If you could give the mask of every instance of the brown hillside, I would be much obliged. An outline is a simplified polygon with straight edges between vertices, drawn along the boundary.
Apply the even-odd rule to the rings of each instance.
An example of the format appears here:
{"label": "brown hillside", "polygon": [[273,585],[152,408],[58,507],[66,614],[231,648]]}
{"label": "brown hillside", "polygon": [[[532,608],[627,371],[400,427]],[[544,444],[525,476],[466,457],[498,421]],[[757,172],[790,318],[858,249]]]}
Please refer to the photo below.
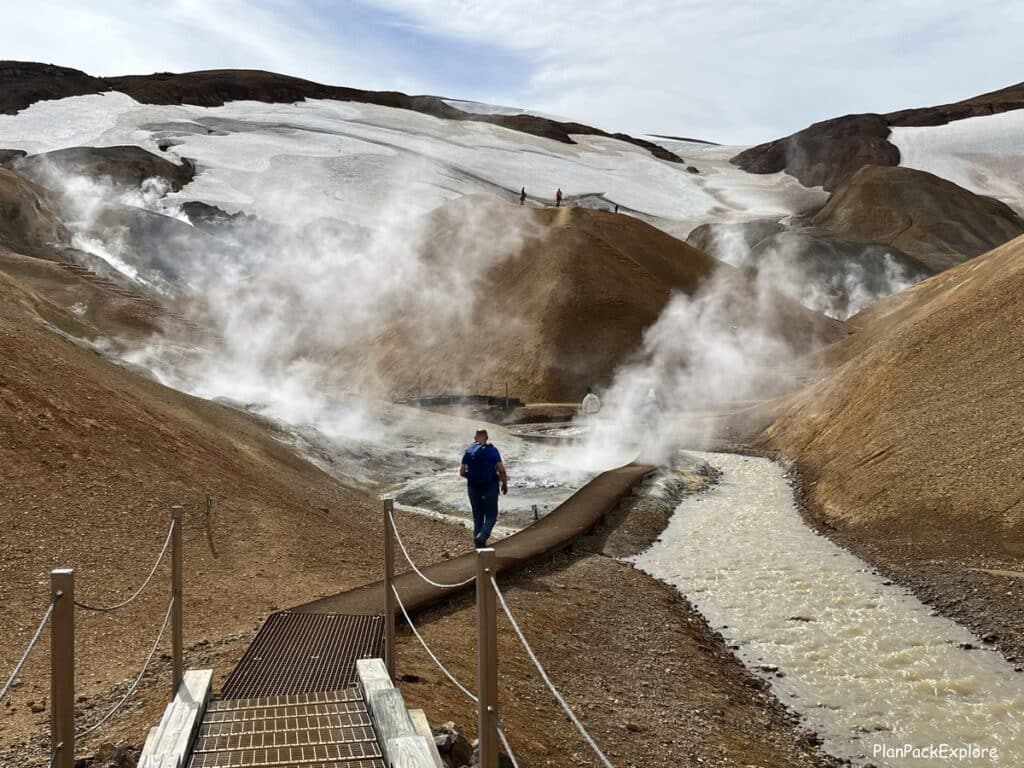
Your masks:
{"label": "brown hillside", "polygon": [[929,173],[908,168],[868,165],[859,170],[850,181],[835,192],[825,207],[812,220],[812,227],[847,241],[879,243],[891,246],[915,259],[932,272],[938,272],[988,251],[1024,233],[1024,221],[1004,203],[969,191],[951,182]]}
{"label": "brown hillside", "polygon": [[[608,382],[616,368],[639,349],[644,330],[655,322],[675,291],[693,295],[716,270],[734,271],[692,247],[632,217],[581,208],[535,209],[474,199],[449,206],[440,216],[458,218],[460,206],[489,206],[488,215],[521,219],[531,234],[519,251],[487,271],[475,293],[477,301],[462,322],[439,328],[435,317],[413,312],[404,315],[389,327],[366,354],[375,362],[377,373],[394,395],[443,392],[461,388],[499,394],[507,384],[511,393],[533,401],[569,401],[581,398],[588,386]],[[789,335],[798,348],[806,349],[820,339],[833,340],[840,332],[839,325],[780,298],[778,303]],[[747,284],[736,274],[737,311],[742,311]],[[444,247],[443,236],[433,247]]]}
{"label": "brown hillside", "polygon": [[[0,668],[10,670],[47,603],[47,571],[61,565],[78,569],[78,598],[96,604],[116,603],[140,583],[166,532],[171,504],[185,503],[186,643],[213,642],[250,628],[273,609],[359,583],[376,571],[373,554],[355,545],[374,538],[377,504],[364,494],[341,487],[289,451],[267,428],[235,410],[180,394],[138,376],[48,330],[46,323],[82,336],[154,323],[153,310],[58,264],[0,251],[0,474],[0,600],[6,611],[0,626]],[[135,675],[163,615],[167,591],[164,574],[137,604],[112,617],[79,613],[78,626],[79,693],[92,697]],[[8,745],[36,719],[27,704],[48,697],[45,643],[23,674],[0,729],[0,745]],[[212,534],[219,556],[210,553],[201,501],[208,495],[214,499]],[[163,705],[162,694],[146,698],[152,723]],[[90,307],[81,317],[66,310],[81,301]]]}
{"label": "brown hillside", "polygon": [[50,208],[46,200],[44,191],[15,173],[0,167],[0,247],[36,252],[47,244],[67,240],[68,236],[64,227]]}
{"label": "brown hillside", "polygon": [[77,70],[34,62],[0,61],[0,113],[14,114],[37,101],[113,91],[123,92],[140,102],[151,104],[193,104],[203,106],[218,106],[234,100],[250,100],[271,103],[289,103],[310,99],[328,99],[366,103],[416,111],[449,120],[484,122],[569,144],[575,143],[571,135],[593,135],[610,137],[642,147],[658,158],[677,163],[683,162],[681,158],[657,144],[620,133],[610,134],[600,129],[577,123],[563,122],[528,114],[506,115],[471,114],[452,107],[442,98],[426,95],[411,95],[390,91],[370,91],[322,84],[298,78],[257,70],[237,69],[95,78]]}
{"label": "brown hillside", "polygon": [[14,170],[40,184],[49,185],[54,173],[82,175],[98,181],[107,180],[115,186],[137,189],[148,179],[155,177],[165,179],[173,190],[179,190],[194,179],[195,167],[187,160],[179,165],[137,146],[112,146],[108,147],[74,147],[12,159],[9,163]]}
{"label": "brown hillside", "polygon": [[744,170],[754,173],[773,173],[784,171],[793,176],[806,186],[821,186],[828,191],[833,191],[851,178],[864,165],[898,165],[900,158],[899,149],[888,141],[891,126],[934,126],[970,117],[993,114],[1024,108],[1024,82],[951,104],[923,108],[908,109],[887,114],[862,114],[848,115],[819,122],[789,136],[747,149],[730,160]]}
{"label": "brown hillside", "polygon": [[882,301],[850,321],[862,330],[829,351],[838,364],[831,375],[798,396],[768,431],[765,438],[799,461],[808,481],[810,510],[824,523],[877,541],[893,536],[911,540],[917,548],[929,542],[953,546],[960,557],[975,553],[1018,557],[1024,553],[1024,473],[1024,237]]}
{"label": "brown hillside", "polygon": [[[270,612],[371,580],[380,574],[382,527],[379,501],[337,483],[297,456],[271,427],[232,409],[170,390],[110,362],[65,334],[86,339],[147,334],[168,319],[161,305],[60,260],[63,250],[44,260],[0,249],[0,605],[0,670],[10,671],[45,610],[49,593],[47,570],[62,565],[76,568],[76,599],[105,606],[125,598],[142,580],[166,533],[171,504],[186,505],[184,530],[186,666],[215,668],[217,688],[251,639],[253,628]],[[569,687],[559,684],[575,706],[604,701],[611,689],[621,706],[590,709],[588,724],[624,763],[670,768],[686,761],[698,743],[705,763],[751,760],[773,768],[834,765],[796,721],[734,657],[695,611],[675,593],[612,558],[589,556],[567,568],[564,562],[532,571],[503,587],[535,649]],[[167,564],[139,600],[115,615],[76,611],[76,728],[92,727],[119,700],[144,661],[168,603]],[[502,667],[516,684],[502,689],[503,722],[525,765],[580,750],[577,732],[557,712],[512,634],[502,635]],[[46,631],[0,711],[0,766],[43,766],[49,753],[48,637]],[[166,635],[148,674],[124,707],[94,735],[76,741],[77,763],[85,764],[101,742],[140,744],[165,707],[170,685]],[[403,689],[411,703],[426,707],[432,722],[459,721],[473,734],[474,710],[452,690],[409,632],[402,630],[397,644]],[[461,601],[452,615],[423,617],[417,623],[461,678],[472,680],[472,603]],[[465,530],[417,515],[398,514],[399,529],[420,564],[448,557],[468,544]],[[693,675],[667,676],[648,662],[661,654],[679,660]],[[581,639],[606,649],[597,665],[568,651]],[[651,725],[652,739],[639,739],[622,725],[622,712]],[[609,604],[629,607],[609,622],[601,610]],[[664,718],[665,701],[679,706],[680,717]],[[215,500],[211,516],[205,515],[205,497]]]}

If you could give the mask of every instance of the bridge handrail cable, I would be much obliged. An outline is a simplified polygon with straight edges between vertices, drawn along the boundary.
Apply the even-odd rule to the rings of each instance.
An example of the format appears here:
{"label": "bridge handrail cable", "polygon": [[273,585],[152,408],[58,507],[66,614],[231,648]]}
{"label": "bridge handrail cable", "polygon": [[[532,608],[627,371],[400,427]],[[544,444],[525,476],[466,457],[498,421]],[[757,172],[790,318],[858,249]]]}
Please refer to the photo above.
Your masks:
{"label": "bridge handrail cable", "polygon": [[507,756],[508,756],[514,768],[519,768],[518,762],[513,752],[508,739],[500,723],[498,716],[493,710],[489,708],[489,714],[493,722],[495,729],[504,748]]}
{"label": "bridge handrail cable", "polygon": [[75,606],[82,609],[95,612],[113,612],[125,607],[135,601],[150,584],[156,572],[166,553],[172,539],[174,527],[173,521],[168,530],[166,538],[162,547],[147,577],[140,587],[127,599],[115,605],[109,606],[94,606],[75,600]]}
{"label": "bridge handrail cable", "polygon": [[442,672],[452,683],[457,689],[474,702],[478,702],[478,697],[456,679],[452,673],[442,664],[419,633],[412,621],[400,597],[396,587],[392,585],[392,589],[399,607],[408,625],[427,653]]}
{"label": "bridge handrail cable", "polygon": [[461,582],[450,584],[440,583],[432,580],[423,573],[417,566],[412,559],[403,541],[393,514],[389,509],[388,513],[396,539],[405,558],[415,573],[424,581],[430,585],[440,589],[453,589],[462,587],[471,583],[476,579],[475,575]]}
{"label": "bridge handrail cable", "polygon": [[0,701],[2,701],[7,695],[28,659],[32,651],[40,639],[42,632],[52,615],[56,604],[56,599],[50,601],[46,611],[33,636],[0,692]]}
{"label": "bridge handrail cable", "polygon": [[174,603],[173,597],[169,602],[163,622],[140,673],[124,695],[111,710],[92,726],[81,731],[75,733],[75,740],[81,739],[95,732],[115,715],[133,694],[141,682],[154,656],[170,620]]}
{"label": "bridge handrail cable", "polygon": [[514,631],[518,637],[527,654],[537,669],[541,677],[566,714],[588,744],[606,768],[615,768],[588,732],[553,683],[532,649],[507,604],[493,575],[490,580],[496,596]]}

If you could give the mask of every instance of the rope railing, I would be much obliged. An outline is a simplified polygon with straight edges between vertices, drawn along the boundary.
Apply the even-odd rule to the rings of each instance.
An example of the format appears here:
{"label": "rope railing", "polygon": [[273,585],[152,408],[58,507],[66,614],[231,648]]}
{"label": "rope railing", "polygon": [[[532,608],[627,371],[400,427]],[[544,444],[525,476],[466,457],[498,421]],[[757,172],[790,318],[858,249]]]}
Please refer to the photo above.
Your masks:
{"label": "rope railing", "polygon": [[40,639],[42,632],[52,615],[57,601],[51,600],[44,615],[37,628],[32,638],[0,692],[0,701],[2,701],[7,695],[28,659],[32,651]]}
{"label": "rope railing", "polygon": [[531,647],[513,615],[492,574],[490,580],[496,597],[524,649],[538,671],[541,677],[565,713],[595,754],[606,768],[615,768],[591,736],[553,683]]}
{"label": "rope railing", "polygon": [[506,753],[514,768],[519,768],[518,762],[513,752],[508,739],[500,723],[500,721],[493,709],[488,708],[488,712],[497,733]]}
{"label": "rope railing", "polygon": [[395,536],[403,555],[415,573],[424,581],[430,585],[440,589],[453,589],[462,587],[472,583],[475,579],[475,575],[461,582],[449,584],[433,581],[420,570],[412,559],[402,539],[392,512],[388,509],[388,514]]}
{"label": "rope railing", "polygon": [[127,599],[115,605],[109,606],[94,606],[75,600],[75,606],[82,609],[94,612],[113,612],[125,607],[135,601],[149,585],[154,577],[158,568],[164,557],[171,542],[174,528],[174,523],[172,522],[162,547],[147,577],[140,587]]}
{"label": "rope railing", "polygon": [[173,597],[169,604],[162,624],[155,641],[138,676],[124,695],[111,710],[92,726],[81,731],[75,732],[75,739],[81,739],[91,734],[100,728],[114,716],[128,700],[139,686],[154,656],[166,629],[172,613],[174,603]]}
{"label": "rope railing", "polygon": [[478,702],[478,697],[474,694],[460,682],[453,675],[440,661],[420,634],[413,623],[401,599],[397,589],[392,584],[392,590],[398,605],[408,625],[423,647],[426,652],[442,672],[452,683],[457,689],[474,702]]}
{"label": "rope railing", "polygon": [[46,768],[52,768],[57,756],[63,747],[63,742],[58,742],[54,747],[51,752],[49,760]]}

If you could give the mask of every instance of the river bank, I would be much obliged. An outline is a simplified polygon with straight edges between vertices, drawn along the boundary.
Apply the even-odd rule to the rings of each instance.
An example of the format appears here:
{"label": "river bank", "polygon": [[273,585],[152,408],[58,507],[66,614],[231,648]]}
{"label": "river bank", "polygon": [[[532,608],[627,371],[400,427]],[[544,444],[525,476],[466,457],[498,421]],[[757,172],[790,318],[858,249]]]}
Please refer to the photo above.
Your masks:
{"label": "river bank", "polygon": [[[723,638],[683,596],[621,559],[641,552],[661,535],[679,499],[709,487],[717,478],[702,462],[696,462],[673,478],[663,472],[647,482],[643,493],[609,519],[608,529],[578,546],[575,554],[533,565],[500,583],[512,610],[551,677],[615,765],[654,768],[726,767],[839,768],[839,761],[821,752],[816,736],[774,696],[765,681],[742,666]],[[499,664],[502,721],[522,766],[599,765],[541,682],[507,623],[499,618]],[[450,685],[406,628],[399,635],[398,672],[407,701],[426,709],[433,723],[451,719],[473,734],[476,709]],[[448,606],[439,606],[415,619],[421,634],[458,679],[471,686],[475,676],[474,601],[470,596]],[[416,560],[430,563],[440,542],[423,536],[418,524],[410,535]]]}
{"label": "river bank", "polygon": [[981,537],[972,541],[970,536],[950,537],[947,532],[930,530],[927,525],[873,526],[840,527],[829,523],[810,500],[809,490],[816,482],[800,461],[789,461],[775,453],[776,458],[785,463],[795,491],[798,508],[808,525],[868,563],[888,578],[910,590],[917,598],[940,614],[969,628],[988,645],[998,650],[1020,673],[1024,670],[1024,560],[1007,555],[1004,548],[991,546]]}
{"label": "river bank", "polygon": [[[914,766],[1016,766],[1024,756],[1024,725],[1016,714],[1024,704],[1024,682],[997,653],[976,649],[981,643],[964,628],[940,616],[859,559],[808,528],[800,517],[782,469],[765,458],[727,454],[696,454],[724,472],[720,483],[708,492],[682,500],[660,540],[635,561],[637,567],[678,588],[722,635],[748,667],[766,676],[777,696],[800,713],[824,739],[825,749],[861,765]],[[884,757],[887,747],[905,744],[918,746],[979,744],[995,751],[987,762],[895,759]]]}

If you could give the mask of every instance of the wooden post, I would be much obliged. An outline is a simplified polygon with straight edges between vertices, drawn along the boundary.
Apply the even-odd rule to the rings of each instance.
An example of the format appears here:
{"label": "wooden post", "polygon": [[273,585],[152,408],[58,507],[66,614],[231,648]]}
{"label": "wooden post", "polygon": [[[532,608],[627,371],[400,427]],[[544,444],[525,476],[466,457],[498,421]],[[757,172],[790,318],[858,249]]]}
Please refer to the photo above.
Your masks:
{"label": "wooden post", "polygon": [[478,646],[478,733],[480,756],[479,768],[498,768],[498,737],[493,718],[498,718],[497,640],[496,621],[496,600],[490,578],[495,574],[495,551],[491,547],[476,550],[477,558],[476,586]]}
{"label": "wooden post", "polygon": [[55,755],[52,768],[74,768],[74,707],[75,691],[74,570],[69,568],[59,568],[51,571],[51,598],[54,602],[54,609],[51,621],[51,750]]}
{"label": "wooden post", "polygon": [[505,408],[508,409],[509,407],[509,390],[508,383],[506,380],[505,385]]}
{"label": "wooden post", "polygon": [[183,643],[183,544],[182,529],[183,507],[175,504],[172,508],[172,605],[171,612],[172,634],[172,682],[171,701],[175,698],[184,674]]}
{"label": "wooden post", "polygon": [[384,580],[385,638],[385,663],[389,674],[394,681],[396,666],[395,662],[396,648],[396,602],[394,590],[395,561],[394,548],[394,528],[392,520],[394,505],[394,499],[385,499],[384,504],[385,517],[384,526]]}

